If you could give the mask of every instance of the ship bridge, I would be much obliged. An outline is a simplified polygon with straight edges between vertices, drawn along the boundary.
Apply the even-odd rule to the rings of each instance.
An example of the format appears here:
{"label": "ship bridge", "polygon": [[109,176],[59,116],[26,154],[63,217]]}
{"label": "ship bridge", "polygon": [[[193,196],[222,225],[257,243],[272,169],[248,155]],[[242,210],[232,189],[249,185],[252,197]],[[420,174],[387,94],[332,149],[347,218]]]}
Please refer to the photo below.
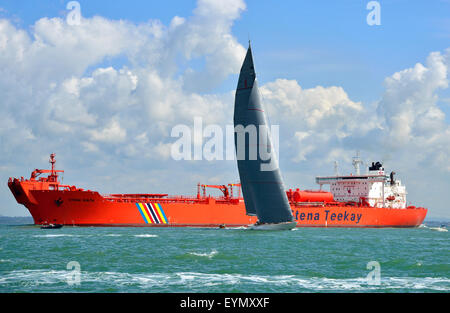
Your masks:
{"label": "ship bridge", "polygon": [[335,176],[316,177],[316,182],[322,191],[323,185],[330,185],[330,191],[333,195],[335,201],[344,202],[354,202],[373,207],[381,207],[402,208],[406,208],[406,189],[399,180],[394,179],[394,172],[387,176],[380,162],[374,162],[368,168],[368,174],[360,174],[359,167],[360,162],[356,159],[353,162],[357,174],[343,175],[339,175],[336,169]]}
{"label": "ship bridge", "polygon": [[381,174],[355,175],[341,176],[334,176],[316,177],[316,183],[320,185],[320,189],[322,189],[322,186],[328,184],[334,184],[340,182],[383,182],[387,181],[389,177],[383,173]]}

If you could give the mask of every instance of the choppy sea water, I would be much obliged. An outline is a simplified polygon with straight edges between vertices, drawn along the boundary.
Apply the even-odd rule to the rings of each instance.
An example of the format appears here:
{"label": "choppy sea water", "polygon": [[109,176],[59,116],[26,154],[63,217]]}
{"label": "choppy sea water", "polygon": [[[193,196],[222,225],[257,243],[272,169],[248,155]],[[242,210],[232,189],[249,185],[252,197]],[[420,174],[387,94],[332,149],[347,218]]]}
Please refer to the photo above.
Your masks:
{"label": "choppy sea water", "polygon": [[[90,228],[66,227],[56,230],[43,230],[34,226],[14,226],[0,225],[0,292],[277,292],[450,292],[450,233],[441,228],[426,226],[414,229],[367,229],[301,228],[291,231],[269,232],[242,229],[150,228]],[[367,267],[369,262],[374,265]]]}

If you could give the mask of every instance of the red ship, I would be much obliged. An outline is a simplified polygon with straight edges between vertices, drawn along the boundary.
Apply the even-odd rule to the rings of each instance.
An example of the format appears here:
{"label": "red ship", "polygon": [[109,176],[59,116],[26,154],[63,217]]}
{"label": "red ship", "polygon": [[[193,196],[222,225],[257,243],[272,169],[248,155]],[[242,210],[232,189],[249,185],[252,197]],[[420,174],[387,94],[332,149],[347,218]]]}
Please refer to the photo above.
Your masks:
{"label": "red ship", "polygon": [[[247,216],[245,206],[240,190],[240,184],[216,185],[197,185],[197,196],[170,196],[166,194],[120,194],[102,195],[98,192],[61,184],[57,178],[63,170],[55,170],[55,154],[50,155],[51,170],[34,170],[29,179],[9,178],[8,185],[18,203],[24,205],[30,212],[36,225],[60,224],[70,226],[140,226],[163,227],[232,227],[247,226],[257,221],[256,216]],[[360,161],[357,157],[354,161],[356,174],[345,176],[336,175],[327,177],[317,177],[316,181],[321,187],[326,184],[330,184],[330,191],[289,189],[287,193],[291,208],[298,227],[417,227],[422,223],[427,213],[425,208],[406,205],[406,190],[399,180],[395,180],[393,171],[388,177],[379,161],[372,164],[364,176],[359,173]],[[217,197],[207,195],[206,188],[218,188],[224,195]],[[47,177],[39,176],[48,173]]]}

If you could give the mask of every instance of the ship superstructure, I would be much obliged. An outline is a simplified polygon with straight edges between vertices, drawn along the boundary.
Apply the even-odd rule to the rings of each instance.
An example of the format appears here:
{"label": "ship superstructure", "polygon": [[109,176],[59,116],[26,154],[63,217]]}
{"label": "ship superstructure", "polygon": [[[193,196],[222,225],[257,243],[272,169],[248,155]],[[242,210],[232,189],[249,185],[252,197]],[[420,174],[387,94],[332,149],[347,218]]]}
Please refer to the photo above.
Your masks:
{"label": "ship superstructure", "polygon": [[333,195],[335,201],[342,202],[351,202],[372,207],[385,208],[406,208],[406,187],[402,185],[400,180],[395,179],[395,171],[386,176],[382,163],[378,162],[373,162],[368,167],[367,174],[360,174],[359,167],[359,157],[355,157],[353,164],[355,167],[355,175],[352,174],[343,176],[339,175],[322,177],[316,177],[316,183],[320,185],[321,191],[324,185],[330,185],[330,191]]}

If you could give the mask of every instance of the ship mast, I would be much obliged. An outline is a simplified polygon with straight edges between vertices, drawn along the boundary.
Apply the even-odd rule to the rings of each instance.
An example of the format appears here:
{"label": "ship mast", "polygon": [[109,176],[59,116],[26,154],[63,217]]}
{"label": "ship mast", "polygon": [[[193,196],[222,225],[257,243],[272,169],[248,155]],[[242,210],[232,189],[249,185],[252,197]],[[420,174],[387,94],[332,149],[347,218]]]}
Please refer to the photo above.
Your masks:
{"label": "ship mast", "polygon": [[51,172],[49,176],[49,181],[53,182],[57,182],[58,177],[57,172],[55,169],[55,165],[56,161],[55,157],[56,155],[57,154],[54,153],[50,154],[50,158],[49,163],[51,163]]}
{"label": "ship mast", "polygon": [[55,155],[53,152],[50,156],[49,164],[50,162],[51,164],[51,174],[52,176],[56,174],[55,173],[54,167],[56,162]]}
{"label": "ship mast", "polygon": [[355,167],[355,171],[356,175],[360,175],[360,164],[363,164],[363,161],[361,160],[359,151],[357,151],[357,153],[355,157],[353,157],[352,165]]}
{"label": "ship mast", "polygon": [[334,170],[335,176],[339,176],[338,163],[338,161],[334,161]]}

